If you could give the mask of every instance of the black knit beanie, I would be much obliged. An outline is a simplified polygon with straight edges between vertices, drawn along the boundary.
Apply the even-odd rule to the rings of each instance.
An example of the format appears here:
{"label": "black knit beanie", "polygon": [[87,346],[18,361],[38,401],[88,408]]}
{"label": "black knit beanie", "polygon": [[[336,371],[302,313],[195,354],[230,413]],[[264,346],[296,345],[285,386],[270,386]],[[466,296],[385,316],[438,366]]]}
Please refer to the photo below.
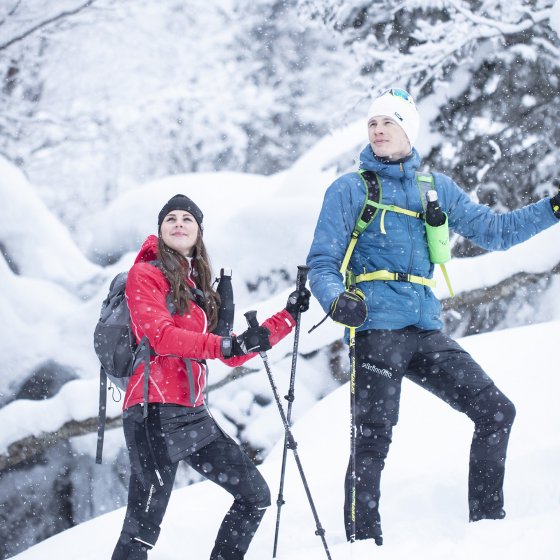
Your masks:
{"label": "black knit beanie", "polygon": [[181,194],[177,194],[170,199],[163,207],[158,214],[158,232],[164,219],[167,214],[174,210],[181,210],[186,211],[192,214],[198,224],[201,231],[203,230],[203,213],[195,203],[191,199],[186,196]]}

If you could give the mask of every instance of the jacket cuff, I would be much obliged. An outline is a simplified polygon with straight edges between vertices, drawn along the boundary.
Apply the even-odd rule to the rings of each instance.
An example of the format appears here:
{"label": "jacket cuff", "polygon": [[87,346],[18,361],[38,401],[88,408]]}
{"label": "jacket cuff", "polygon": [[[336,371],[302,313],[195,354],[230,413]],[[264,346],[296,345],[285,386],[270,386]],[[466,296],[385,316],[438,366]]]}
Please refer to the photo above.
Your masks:
{"label": "jacket cuff", "polygon": [[294,318],[292,316],[287,309],[283,309],[279,314],[285,321],[290,328],[294,328],[296,326],[296,322]]}

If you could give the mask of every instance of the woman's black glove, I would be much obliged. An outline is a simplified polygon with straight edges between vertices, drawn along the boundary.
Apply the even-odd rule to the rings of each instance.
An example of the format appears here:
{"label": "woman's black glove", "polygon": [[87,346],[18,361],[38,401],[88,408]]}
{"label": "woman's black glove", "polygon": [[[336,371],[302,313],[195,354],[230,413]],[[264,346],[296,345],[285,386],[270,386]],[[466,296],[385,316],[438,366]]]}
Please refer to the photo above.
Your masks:
{"label": "woman's black glove", "polygon": [[224,358],[228,358],[236,356],[242,356],[254,352],[265,352],[271,349],[270,339],[269,341],[270,331],[265,327],[260,325],[256,327],[250,327],[240,335],[229,337],[223,337],[221,343],[221,348]]}
{"label": "woman's black glove", "polygon": [[303,288],[302,290],[295,290],[289,295],[285,309],[290,313],[293,318],[297,321],[298,313],[307,311],[309,309],[309,305],[311,294],[307,288]]}
{"label": "woman's black glove", "polygon": [[330,307],[329,314],[334,321],[348,327],[360,327],[365,321],[368,314],[367,307],[364,301],[364,294],[359,290],[346,290],[334,300]]}

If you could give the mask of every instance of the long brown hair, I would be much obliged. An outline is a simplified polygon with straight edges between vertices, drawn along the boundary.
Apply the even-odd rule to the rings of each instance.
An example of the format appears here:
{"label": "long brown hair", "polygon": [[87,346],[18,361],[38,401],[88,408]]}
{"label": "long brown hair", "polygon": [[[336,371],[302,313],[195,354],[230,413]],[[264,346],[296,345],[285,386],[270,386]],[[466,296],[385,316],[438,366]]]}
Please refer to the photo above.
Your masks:
{"label": "long brown hair", "polygon": [[[178,313],[182,314],[190,310],[190,301],[195,298],[187,282],[190,270],[189,260],[182,255],[165,244],[160,234],[158,238],[158,257],[163,271],[170,285],[170,291],[173,303]],[[208,331],[212,331],[217,325],[220,300],[219,296],[212,286],[212,272],[208,255],[200,231],[193,252],[193,257],[191,261],[193,268],[193,277],[197,286],[204,294],[204,304],[208,322]]]}

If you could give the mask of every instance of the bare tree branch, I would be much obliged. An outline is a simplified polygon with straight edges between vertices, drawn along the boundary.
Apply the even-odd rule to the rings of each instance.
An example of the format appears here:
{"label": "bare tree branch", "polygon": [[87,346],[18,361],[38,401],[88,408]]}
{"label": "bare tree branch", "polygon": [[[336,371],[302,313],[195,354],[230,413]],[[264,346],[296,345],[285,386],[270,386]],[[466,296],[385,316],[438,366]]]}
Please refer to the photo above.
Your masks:
{"label": "bare tree branch", "polygon": [[13,15],[16,11],[21,3],[21,0],[17,0],[14,5],[9,11],[4,19],[0,20],[0,25],[1,25],[5,22],[7,18]]}
{"label": "bare tree branch", "polygon": [[60,13],[34,25],[28,29],[21,32],[21,33],[5,42],[0,44],[0,50],[4,50],[12,45],[25,39],[37,31],[46,27],[47,27],[55,22],[68,17],[74,15],[91,6],[96,0],[87,0],[86,2],[72,10],[68,10]]}
{"label": "bare tree branch", "polygon": [[218,389],[226,385],[231,382],[239,379],[260,370],[257,369],[249,368],[242,366],[236,367],[227,375],[221,380],[214,384],[209,384],[208,389],[209,393],[213,390]]}
{"label": "bare tree branch", "polygon": [[[0,454],[0,472],[1,472],[33,458],[47,449],[61,441],[70,439],[70,438],[95,432],[97,429],[97,416],[83,421],[70,421],[64,424],[60,429],[55,432],[49,433],[44,433],[38,436],[31,436],[11,444],[8,448],[7,454]],[[107,419],[106,428],[109,429],[122,425],[122,416]]]}
{"label": "bare tree branch", "polygon": [[531,273],[521,272],[514,275],[493,286],[477,289],[457,295],[453,298],[447,298],[442,301],[442,310],[447,311],[454,309],[458,310],[470,308],[470,309],[502,299],[507,300],[511,299],[521,289],[530,285],[535,284],[541,280],[548,279],[552,276],[560,273],[560,263],[557,263],[551,270],[544,273]]}
{"label": "bare tree branch", "polygon": [[[30,436],[15,442],[9,446],[6,454],[0,454],[0,473],[5,470],[18,465],[33,458],[55,444],[73,437],[89,434],[97,431],[98,418],[94,417],[81,421],[72,420],[66,423],[54,432],[46,432],[36,436]],[[208,390],[211,391],[259,370],[241,366],[235,368],[224,378],[215,384],[209,385]],[[106,429],[112,429],[122,426],[122,416],[107,418]]]}

